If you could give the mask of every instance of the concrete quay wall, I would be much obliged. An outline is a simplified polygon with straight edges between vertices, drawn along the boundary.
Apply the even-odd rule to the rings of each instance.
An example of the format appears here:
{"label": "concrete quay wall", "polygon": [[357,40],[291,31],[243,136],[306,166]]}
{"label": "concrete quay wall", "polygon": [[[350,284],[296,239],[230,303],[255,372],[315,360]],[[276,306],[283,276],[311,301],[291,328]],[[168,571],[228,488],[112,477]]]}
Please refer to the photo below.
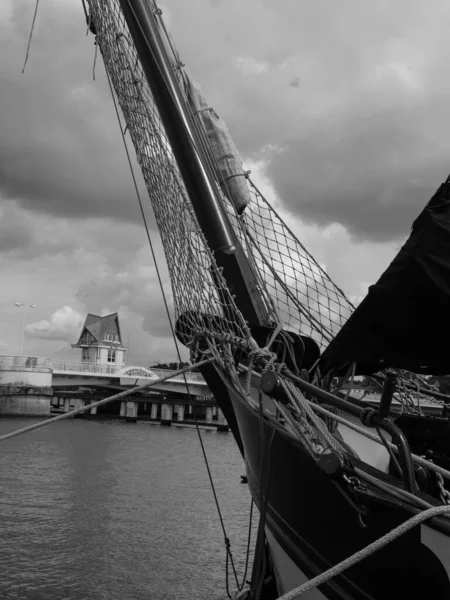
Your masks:
{"label": "concrete quay wall", "polygon": [[0,416],[39,416],[46,417],[50,416],[51,410],[51,400],[53,393],[52,387],[39,387],[25,386],[9,385],[0,387]]}

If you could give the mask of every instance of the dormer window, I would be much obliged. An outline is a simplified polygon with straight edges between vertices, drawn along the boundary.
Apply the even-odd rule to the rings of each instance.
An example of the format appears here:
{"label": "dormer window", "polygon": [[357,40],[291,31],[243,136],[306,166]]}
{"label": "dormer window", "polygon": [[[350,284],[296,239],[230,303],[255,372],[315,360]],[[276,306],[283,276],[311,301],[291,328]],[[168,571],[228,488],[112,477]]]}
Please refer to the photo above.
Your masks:
{"label": "dormer window", "polygon": [[119,341],[119,337],[118,335],[110,334],[105,334],[103,340],[106,341],[116,343],[120,342]]}

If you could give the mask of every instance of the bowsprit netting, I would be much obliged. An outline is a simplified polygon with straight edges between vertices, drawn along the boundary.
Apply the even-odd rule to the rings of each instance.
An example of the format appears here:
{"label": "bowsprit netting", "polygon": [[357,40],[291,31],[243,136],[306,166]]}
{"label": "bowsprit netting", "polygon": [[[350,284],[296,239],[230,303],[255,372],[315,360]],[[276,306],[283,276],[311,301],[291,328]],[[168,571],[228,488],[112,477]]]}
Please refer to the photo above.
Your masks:
{"label": "bowsprit netting", "polygon": [[[118,0],[90,0],[89,5],[98,43],[133,142],[146,184],[164,248],[172,285],[176,315],[182,317],[186,344],[192,344],[199,335],[208,335],[216,340],[223,336],[227,343],[247,345],[248,330],[200,229],[130,34]],[[347,319],[353,308],[341,290],[335,286],[326,273],[295,237],[253,184],[243,173],[239,184],[250,201],[239,215],[227,192],[234,183],[217,177],[216,184],[228,215],[250,263],[253,267],[272,322],[290,330],[314,337],[322,347],[328,343]],[[204,150],[217,175],[217,164],[199,115],[192,110],[189,95],[182,86],[183,68],[161,21],[161,35],[171,55],[170,59],[205,146]]]}
{"label": "bowsprit netting", "polygon": [[267,291],[285,328],[313,337],[322,348],[328,344],[351,314],[353,307],[342,291],[333,282],[325,271],[294,235],[249,178],[250,190],[252,200],[240,218],[231,217],[236,226],[239,226],[239,236],[243,244],[247,239]]}
{"label": "bowsprit netting", "polygon": [[[206,327],[211,328],[212,333],[222,333],[223,329],[244,340],[246,335],[240,325],[240,319],[222,276],[200,230],[153,98],[129,32],[118,0],[104,1],[91,0],[89,4],[91,17],[95,27],[99,47],[129,131],[145,181],[163,244],[172,286],[176,315],[184,315],[186,330],[203,334]],[[206,315],[221,316],[221,322],[202,318]]]}

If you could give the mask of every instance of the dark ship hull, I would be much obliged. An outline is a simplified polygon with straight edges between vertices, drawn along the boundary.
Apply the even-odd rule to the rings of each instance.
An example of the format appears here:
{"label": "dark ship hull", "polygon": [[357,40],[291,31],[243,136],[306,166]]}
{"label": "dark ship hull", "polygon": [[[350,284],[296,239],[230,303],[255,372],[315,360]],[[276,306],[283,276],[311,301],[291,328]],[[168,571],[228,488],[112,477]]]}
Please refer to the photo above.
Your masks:
{"label": "dark ship hull", "polygon": [[[262,398],[258,381],[238,382],[237,360],[245,360],[253,380],[273,368],[287,377],[295,372],[300,387],[318,365],[321,376],[312,396],[329,388],[329,383],[355,366],[353,373],[373,374],[390,366],[426,374],[449,372],[440,341],[449,335],[448,302],[450,295],[450,182],[444,186],[416,222],[411,239],[359,308],[354,311],[351,304],[255,189],[249,205],[223,196],[220,185],[239,176],[245,184],[243,168],[222,174],[208,138],[208,130],[196,117],[211,107],[194,104],[192,85],[186,94],[187,75],[178,80],[183,65],[176,53],[168,50],[169,37],[163,37],[159,8],[146,0],[91,0],[94,21],[87,20],[97,33],[98,42],[131,133],[161,233],[175,296],[178,339],[190,348],[192,358],[215,356],[215,366],[202,367],[202,374],[225,415],[245,461],[250,491],[260,511],[260,531],[265,531],[270,552],[259,534],[252,580],[256,600],[271,600],[358,552],[426,508],[439,505],[439,492],[428,496],[416,489],[415,468],[405,435],[389,418],[389,405],[377,415],[377,426],[404,440],[396,458],[387,442],[378,443],[348,425],[362,410],[347,402],[341,415],[347,420],[331,432],[318,425],[331,450],[339,445],[338,453],[324,452],[325,460],[334,456],[337,462],[323,465],[319,451],[313,459],[311,439],[304,444],[279,419],[269,397]],[[438,517],[414,528],[309,593],[306,597],[353,600],[386,600],[402,598],[450,598],[450,526],[447,519]],[[307,361],[314,332],[329,349]],[[412,422],[406,423],[420,447],[428,433]],[[432,444],[426,439],[423,454],[438,448],[439,434],[433,434]],[[402,478],[390,476],[390,455]],[[266,571],[277,584],[265,586]],[[279,307],[285,305],[284,320],[279,317]],[[300,379],[302,369],[308,376]]]}
{"label": "dark ship hull", "polygon": [[[417,512],[414,507],[370,488],[361,492],[361,499],[367,510],[367,517],[361,518],[344,489],[318,467],[316,462],[308,455],[300,442],[274,421],[260,415],[230,384],[215,367],[207,366],[203,374],[228,420],[245,459],[248,482],[253,499],[265,518],[266,534],[279,594],[284,593],[345,559],[387,533]],[[450,580],[443,563],[448,563],[448,525],[443,521],[436,519],[426,525],[418,526],[374,554],[317,589],[308,593],[305,597],[354,600],[386,600],[402,598],[450,598]],[[355,458],[359,466],[379,477],[384,474]]]}

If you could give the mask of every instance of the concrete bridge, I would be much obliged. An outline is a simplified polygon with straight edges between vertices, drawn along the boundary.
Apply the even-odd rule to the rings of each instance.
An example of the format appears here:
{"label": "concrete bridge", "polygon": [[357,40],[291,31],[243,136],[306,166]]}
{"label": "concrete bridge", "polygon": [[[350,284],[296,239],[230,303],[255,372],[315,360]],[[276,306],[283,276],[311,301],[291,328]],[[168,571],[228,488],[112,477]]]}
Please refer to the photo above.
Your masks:
{"label": "concrete bridge", "polygon": [[[60,361],[42,357],[0,355],[0,414],[19,415],[49,415],[56,402],[59,408],[61,398],[67,409],[76,395],[77,404],[84,405],[90,402],[81,396],[87,391],[94,390],[104,397],[159,378],[174,373],[174,371],[133,366],[104,365],[86,362]],[[138,413],[138,405],[141,400],[163,403],[163,408],[172,414],[172,403],[176,402],[184,406],[199,401],[208,405],[214,403],[207,385],[200,373],[187,371],[185,380],[183,375],[175,375],[128,400],[120,409],[121,417],[124,410],[132,409],[132,418],[135,419]],[[162,416],[161,420],[169,420],[169,417]],[[156,415],[154,407],[152,414]]]}
{"label": "concrete bridge", "polygon": [[[67,361],[51,361],[52,367],[52,385],[54,389],[64,386],[77,386],[100,387],[118,390],[132,386],[141,385],[149,380],[167,376],[172,371],[161,369],[150,369],[143,367],[135,366],[117,367],[113,365],[100,365]],[[191,394],[198,396],[210,396],[209,389],[201,374],[196,372],[188,372],[184,375],[177,375],[149,389],[161,392]]]}
{"label": "concrete bridge", "polygon": [[[138,366],[130,366],[102,365],[86,362],[62,361],[42,357],[8,356],[0,355],[0,386],[9,385],[26,385],[40,387],[52,387],[55,391],[59,388],[71,386],[79,386],[105,388],[115,390],[123,390],[170,374],[171,370],[157,369],[150,369]],[[210,396],[209,388],[200,373],[194,372],[188,372],[184,375],[177,375],[149,389],[159,392],[189,394],[205,397]]]}

